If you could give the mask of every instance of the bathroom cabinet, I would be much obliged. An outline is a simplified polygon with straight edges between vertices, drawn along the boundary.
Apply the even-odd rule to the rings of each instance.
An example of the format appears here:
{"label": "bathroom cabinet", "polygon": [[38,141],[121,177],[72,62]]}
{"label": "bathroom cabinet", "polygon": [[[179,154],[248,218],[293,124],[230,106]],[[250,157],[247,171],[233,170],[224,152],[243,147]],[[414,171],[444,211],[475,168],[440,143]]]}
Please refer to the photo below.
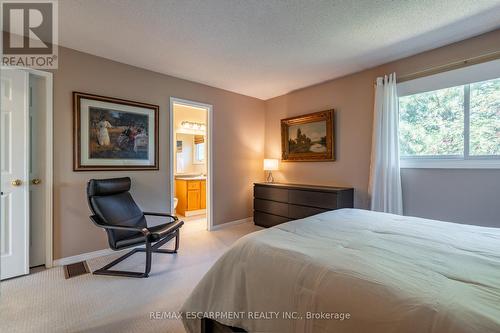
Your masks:
{"label": "bathroom cabinet", "polygon": [[178,200],[177,208],[176,209],[176,213],[186,216],[195,215],[205,213],[206,205],[206,180],[202,179],[176,178],[175,182],[176,192],[176,196]]}

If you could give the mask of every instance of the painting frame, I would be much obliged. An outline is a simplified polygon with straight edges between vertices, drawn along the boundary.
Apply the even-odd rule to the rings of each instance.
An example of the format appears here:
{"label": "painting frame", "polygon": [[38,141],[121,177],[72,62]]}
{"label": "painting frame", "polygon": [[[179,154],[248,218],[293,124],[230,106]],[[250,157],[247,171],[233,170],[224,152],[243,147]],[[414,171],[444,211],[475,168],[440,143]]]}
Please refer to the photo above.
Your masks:
{"label": "painting frame", "polygon": [[[283,119],[281,121],[281,131],[282,153],[282,161],[287,162],[300,162],[323,161],[336,161],[335,152],[334,109],[327,110]],[[318,152],[313,152],[309,151],[305,152],[295,152],[290,150],[290,128],[306,124],[316,123],[318,122],[325,122],[325,135],[326,139],[324,145],[325,146],[324,151]]]}
{"label": "painting frame", "polygon": [[[118,171],[159,170],[159,106],[157,105],[110,97],[93,94],[74,91],[72,95],[73,97],[73,171]],[[131,117],[141,117],[141,119],[147,119],[147,127],[138,131],[144,131],[146,140],[146,151],[147,159],[143,158],[91,158],[92,149],[89,143],[91,139],[91,131],[89,121],[91,112],[96,112],[90,108],[99,109],[109,113],[122,114],[131,114]]]}

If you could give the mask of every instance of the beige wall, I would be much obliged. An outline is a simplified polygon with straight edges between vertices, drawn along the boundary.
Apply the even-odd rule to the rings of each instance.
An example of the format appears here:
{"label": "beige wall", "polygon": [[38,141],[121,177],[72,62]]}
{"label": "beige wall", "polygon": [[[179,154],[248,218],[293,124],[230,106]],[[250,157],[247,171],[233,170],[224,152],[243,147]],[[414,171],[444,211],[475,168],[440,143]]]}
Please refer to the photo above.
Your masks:
{"label": "beige wall", "polygon": [[[170,147],[168,129],[169,100],[170,96],[212,104],[214,109],[214,225],[252,216],[252,183],[264,179],[261,167],[264,143],[265,106],[263,101],[222,90],[156,73],[64,48],[59,49],[59,67],[54,74],[54,259],[61,258],[106,248],[107,242],[104,231],[91,224],[85,194],[85,186],[88,179],[127,176],[131,176],[133,183],[132,193],[144,210],[168,212],[169,185],[167,161]],[[72,172],[72,91],[79,91],[160,105],[159,171],[111,172]]]}
{"label": "beige wall", "polygon": [[[280,141],[280,119],[298,115],[332,108],[335,109],[336,152],[337,162],[293,162],[281,163],[281,171],[274,173],[277,181],[332,185],[343,185],[355,187],[355,206],[365,208],[369,206],[368,189],[373,114],[374,81],[377,76],[395,71],[399,75],[409,74],[427,68],[440,65],[491,52],[500,50],[500,29],[490,33],[371,69],[293,92],[266,101],[266,140],[265,155],[270,158],[279,158],[281,150]],[[419,212],[424,215],[427,207],[420,207]]]}

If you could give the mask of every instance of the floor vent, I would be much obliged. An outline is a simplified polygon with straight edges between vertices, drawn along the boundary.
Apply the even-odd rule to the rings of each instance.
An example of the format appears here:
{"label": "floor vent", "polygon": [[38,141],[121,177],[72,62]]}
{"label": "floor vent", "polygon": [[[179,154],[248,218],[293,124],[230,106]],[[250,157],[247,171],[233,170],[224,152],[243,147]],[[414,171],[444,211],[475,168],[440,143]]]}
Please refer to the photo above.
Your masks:
{"label": "floor vent", "polygon": [[81,262],[79,262],[67,265],[64,265],[64,270],[65,278],[67,279],[75,277],[81,275],[89,273],[90,271],[85,260]]}

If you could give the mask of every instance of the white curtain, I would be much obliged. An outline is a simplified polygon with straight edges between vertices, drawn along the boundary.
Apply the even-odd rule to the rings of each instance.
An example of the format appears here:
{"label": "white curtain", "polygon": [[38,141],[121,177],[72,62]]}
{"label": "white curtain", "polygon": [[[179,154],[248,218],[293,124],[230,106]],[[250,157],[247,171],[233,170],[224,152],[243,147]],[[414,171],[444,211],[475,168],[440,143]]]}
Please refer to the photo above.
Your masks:
{"label": "white curtain", "polygon": [[378,77],[376,81],[374,113],[374,121],[372,143],[370,178],[369,192],[371,196],[371,210],[399,214],[403,214],[399,154],[399,119],[398,100],[396,82],[396,74],[394,73],[388,76]]}

